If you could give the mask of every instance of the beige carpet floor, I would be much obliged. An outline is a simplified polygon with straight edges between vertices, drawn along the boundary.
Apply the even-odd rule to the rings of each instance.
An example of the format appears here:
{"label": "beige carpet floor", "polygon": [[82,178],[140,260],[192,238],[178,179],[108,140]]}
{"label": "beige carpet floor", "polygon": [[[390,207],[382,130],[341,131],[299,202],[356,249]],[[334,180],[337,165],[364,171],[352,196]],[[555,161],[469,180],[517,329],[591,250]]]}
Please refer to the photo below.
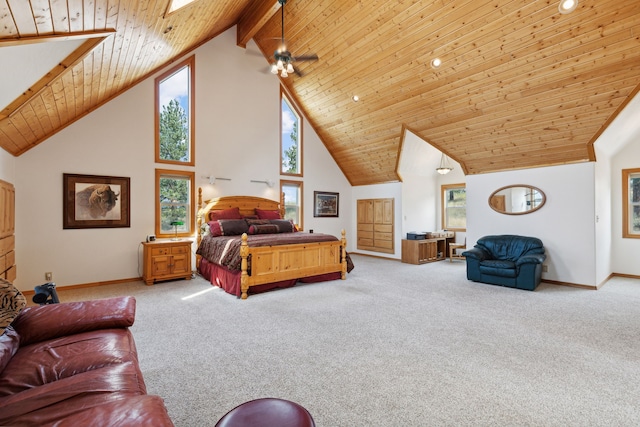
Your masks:
{"label": "beige carpet floor", "polygon": [[212,426],[228,410],[245,401],[262,397],[278,397],[299,402],[311,412],[318,426],[640,426],[640,280],[615,278],[597,291],[542,284],[534,293],[466,281],[464,262],[439,262],[417,266],[394,261],[354,255],[355,269],[346,280],[306,285],[251,296],[245,302],[209,285],[202,278],[146,286],[141,282],[59,292],[61,302],[126,294],[135,295],[139,306],[133,330],[148,391],[163,397],[176,426]]}

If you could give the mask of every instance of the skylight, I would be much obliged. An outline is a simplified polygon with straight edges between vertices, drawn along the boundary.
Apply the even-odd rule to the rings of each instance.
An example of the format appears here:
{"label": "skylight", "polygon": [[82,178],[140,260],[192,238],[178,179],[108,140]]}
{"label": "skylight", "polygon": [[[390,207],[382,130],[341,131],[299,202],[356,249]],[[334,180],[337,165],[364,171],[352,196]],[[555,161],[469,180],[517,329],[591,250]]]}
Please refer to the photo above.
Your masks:
{"label": "skylight", "polygon": [[197,0],[170,0],[168,9],[167,10],[167,15],[195,1]]}

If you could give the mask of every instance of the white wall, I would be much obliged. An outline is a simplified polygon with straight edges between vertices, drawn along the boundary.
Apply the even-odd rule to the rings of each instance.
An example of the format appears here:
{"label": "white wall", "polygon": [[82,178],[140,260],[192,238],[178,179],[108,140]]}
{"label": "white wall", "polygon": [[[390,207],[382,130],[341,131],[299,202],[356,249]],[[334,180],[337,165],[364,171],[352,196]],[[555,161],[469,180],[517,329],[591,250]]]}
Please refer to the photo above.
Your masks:
{"label": "white wall", "polygon": [[[541,239],[546,248],[548,272],[543,274],[543,279],[583,285],[593,286],[597,285],[595,262],[595,218],[594,163],[583,163],[571,165],[559,166],[477,175],[467,176],[467,247],[473,247],[477,239],[485,235],[500,234],[516,234],[537,237]],[[546,194],[546,203],[539,211],[524,215],[501,215],[489,207],[488,199],[492,192],[501,187],[512,184],[524,184],[536,186]]]}
{"label": "white wall", "polygon": [[[18,270],[17,287],[24,290],[43,283],[45,271],[51,271],[58,286],[127,279],[141,276],[140,241],[154,232],[155,168],[167,169],[167,165],[154,164],[154,81],[150,78],[55,135],[15,160],[15,179],[6,179],[16,184],[16,250]],[[196,186],[202,186],[205,198],[227,195],[254,195],[279,200],[278,185],[271,188],[250,179],[279,181],[279,82],[276,77],[260,72],[267,65],[264,59],[235,46],[236,32],[234,27],[196,50]],[[74,173],[131,177],[131,228],[62,230],[62,173]],[[355,234],[350,230],[352,213],[350,185],[305,120],[304,135],[304,227],[338,235],[342,228],[346,228],[348,238]],[[313,218],[312,197],[314,190],[340,192],[340,218]],[[212,187],[204,177],[212,173],[219,177],[231,178],[231,181],[219,181]],[[10,169],[12,161],[3,155],[0,159],[1,170]],[[195,168],[180,167],[187,171]]]}
{"label": "white wall", "polygon": [[[410,231],[434,231],[442,229],[441,206],[441,195],[440,191],[442,184],[465,183],[465,176],[459,164],[450,158],[449,165],[454,169],[446,175],[437,174],[436,169],[440,164],[442,153],[430,144],[411,132],[407,130],[404,137],[398,168],[402,181],[402,216],[395,215],[397,219],[402,221],[401,233],[403,239]],[[456,242],[464,242],[465,232],[456,232]]]}
{"label": "white wall", "polygon": [[636,139],[618,152],[612,160],[611,173],[611,202],[612,210],[611,215],[612,257],[612,269],[614,273],[640,276],[640,264],[638,261],[638,255],[640,252],[640,239],[634,238],[622,238],[622,169],[640,168],[640,140]]}
{"label": "white wall", "polygon": [[10,154],[3,149],[0,149],[0,179],[11,183],[15,185],[15,157]]}
{"label": "white wall", "polygon": [[611,162],[609,157],[606,153],[599,151],[597,145],[595,148],[597,161],[595,164],[595,180],[594,184],[595,188],[595,248],[594,246],[596,265],[596,284],[601,285],[606,281],[612,272],[612,216],[612,177]]}

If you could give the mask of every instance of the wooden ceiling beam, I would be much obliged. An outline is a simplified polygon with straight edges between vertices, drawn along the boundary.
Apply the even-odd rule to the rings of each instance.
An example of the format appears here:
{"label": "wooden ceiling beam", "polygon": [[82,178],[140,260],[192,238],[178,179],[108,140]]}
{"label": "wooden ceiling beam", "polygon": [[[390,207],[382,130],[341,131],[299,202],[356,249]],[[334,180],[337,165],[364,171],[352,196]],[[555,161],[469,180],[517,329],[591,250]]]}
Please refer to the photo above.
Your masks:
{"label": "wooden ceiling beam", "polygon": [[[40,91],[61,75],[64,71],[72,67],[79,62],[93,50],[98,45],[105,39],[104,34],[103,36],[93,37],[93,35],[51,70],[37,82],[25,91],[6,107],[0,111],[0,120],[10,116],[24,104],[30,100],[34,96],[40,93]],[[108,34],[113,34],[113,31],[109,31]]]}
{"label": "wooden ceiling beam", "polygon": [[98,31],[91,31],[59,34],[55,34],[40,36],[27,36],[15,38],[0,39],[0,47],[15,46],[30,44],[50,42],[53,41],[66,41],[82,39],[100,38],[103,39],[115,33],[115,29],[108,29],[110,30]]}
{"label": "wooden ceiling beam", "polygon": [[281,6],[277,0],[263,1],[265,0],[252,0],[244,10],[237,25],[237,45],[246,49],[246,45],[263,26],[280,10]]}

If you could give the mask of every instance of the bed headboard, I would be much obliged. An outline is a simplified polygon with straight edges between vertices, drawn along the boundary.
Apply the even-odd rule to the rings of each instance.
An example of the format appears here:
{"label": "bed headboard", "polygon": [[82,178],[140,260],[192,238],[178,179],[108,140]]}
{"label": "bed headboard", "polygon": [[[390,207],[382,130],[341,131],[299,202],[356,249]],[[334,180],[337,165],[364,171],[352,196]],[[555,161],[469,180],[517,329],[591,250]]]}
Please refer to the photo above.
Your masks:
{"label": "bed headboard", "polygon": [[215,210],[221,210],[231,208],[238,207],[241,214],[246,216],[255,215],[255,209],[272,210],[279,210],[282,217],[284,217],[284,193],[281,194],[281,200],[279,201],[252,196],[225,196],[203,201],[202,196],[202,187],[198,188],[198,197],[197,232],[197,243],[200,243],[202,236],[201,225],[208,221],[210,211]]}

